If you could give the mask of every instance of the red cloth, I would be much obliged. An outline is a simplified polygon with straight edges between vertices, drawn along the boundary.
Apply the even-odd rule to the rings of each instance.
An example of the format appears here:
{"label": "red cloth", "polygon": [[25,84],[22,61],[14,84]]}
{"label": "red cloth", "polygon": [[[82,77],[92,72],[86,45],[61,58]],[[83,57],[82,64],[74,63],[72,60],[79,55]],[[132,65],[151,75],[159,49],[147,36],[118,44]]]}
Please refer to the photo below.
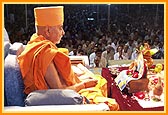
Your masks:
{"label": "red cloth", "polygon": [[[109,70],[108,68],[102,68],[102,76],[108,81],[107,86],[108,84],[108,96],[112,98],[116,99],[117,103],[119,104],[121,112],[122,111],[164,111],[164,107],[147,108],[145,108],[141,107],[137,101],[137,100],[134,99],[127,95],[122,95],[121,91],[119,89],[116,84],[115,85],[114,79],[116,76],[117,75],[112,75]],[[121,70],[126,68],[120,68]]]}

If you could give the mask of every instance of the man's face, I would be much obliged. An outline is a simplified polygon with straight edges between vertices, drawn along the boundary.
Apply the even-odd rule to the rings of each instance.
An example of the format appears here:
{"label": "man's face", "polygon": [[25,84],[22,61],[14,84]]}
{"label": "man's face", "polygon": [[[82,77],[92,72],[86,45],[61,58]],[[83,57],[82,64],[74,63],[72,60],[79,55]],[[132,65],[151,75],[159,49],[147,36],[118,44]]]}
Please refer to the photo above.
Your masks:
{"label": "man's face", "polygon": [[122,51],[122,47],[120,45],[118,48],[118,52],[121,52]]}
{"label": "man's face", "polygon": [[102,52],[97,52],[96,55],[97,57],[101,57]]}
{"label": "man's face", "polygon": [[49,33],[50,35],[49,36],[51,41],[55,44],[59,44],[61,40],[61,39],[65,33],[63,29],[63,25],[56,25],[58,26],[54,26],[50,27]]}
{"label": "man's face", "polygon": [[98,48],[96,47],[94,47],[94,51],[95,53]]}
{"label": "man's face", "polygon": [[109,47],[106,49],[108,53],[111,51],[111,47]]}

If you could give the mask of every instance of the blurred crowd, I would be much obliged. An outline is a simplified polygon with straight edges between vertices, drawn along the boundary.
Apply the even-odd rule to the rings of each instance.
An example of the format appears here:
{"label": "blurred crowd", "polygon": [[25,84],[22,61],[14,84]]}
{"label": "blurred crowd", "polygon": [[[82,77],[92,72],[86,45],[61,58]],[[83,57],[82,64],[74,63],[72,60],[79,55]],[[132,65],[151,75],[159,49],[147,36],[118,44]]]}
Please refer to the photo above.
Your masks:
{"label": "blurred crowd", "polygon": [[[158,52],[152,57],[155,59],[164,59],[164,12],[163,5],[129,5],[112,5],[109,12],[107,9],[108,5],[101,5],[65,5],[64,28],[65,34],[63,37],[61,42],[57,47],[64,47],[69,49],[69,55],[73,56],[76,55],[87,55],[90,63],[90,67],[106,67],[108,64],[108,60],[128,60],[137,58],[138,53],[137,49],[145,43],[149,44],[151,49],[154,48],[158,49]],[[5,13],[4,23],[10,39],[11,43],[17,42],[21,42],[26,45],[29,40],[31,36],[35,31],[34,24],[33,12],[33,8],[41,5],[30,5],[30,4],[26,6],[17,4],[18,5],[5,5],[4,9]],[[110,17],[108,19],[109,14],[110,11]],[[25,14],[25,8],[27,8]]]}

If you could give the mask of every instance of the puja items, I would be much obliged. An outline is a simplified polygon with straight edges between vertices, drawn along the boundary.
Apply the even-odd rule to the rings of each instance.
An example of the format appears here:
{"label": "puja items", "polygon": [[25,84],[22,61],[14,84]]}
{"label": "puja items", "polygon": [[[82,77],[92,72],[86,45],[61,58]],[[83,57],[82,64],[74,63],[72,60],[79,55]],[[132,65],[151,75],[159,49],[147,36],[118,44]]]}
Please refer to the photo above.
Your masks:
{"label": "puja items", "polygon": [[143,43],[145,44],[140,46],[142,47],[140,47],[139,52],[142,52],[144,60],[146,63],[149,69],[153,64],[153,62],[152,55],[153,55],[157,52],[159,51],[155,48],[154,49],[150,49],[150,47],[148,43]]}
{"label": "puja items", "polygon": [[160,75],[158,78],[158,82],[155,87],[154,86],[153,93],[155,98],[160,99],[160,97],[163,92],[163,88],[162,83]]}
{"label": "puja items", "polygon": [[[124,88],[126,88],[128,89],[128,93],[135,93],[141,91],[146,91],[150,90],[148,88],[149,79],[147,77],[147,73],[149,68],[153,65],[153,61],[152,56],[154,54],[159,50],[155,49],[150,49],[150,47],[148,43],[144,43],[144,45],[141,45],[140,49],[139,47],[139,53],[137,59],[134,60],[130,65],[128,69],[129,70],[124,70],[119,73],[115,80],[121,91],[123,91]],[[158,65],[155,67],[155,71],[159,71],[163,69],[162,68],[160,65]]]}
{"label": "puja items", "polygon": [[149,87],[151,90],[153,94],[152,99],[155,101],[161,101],[161,98],[160,98],[163,93],[164,82],[161,80],[164,80],[164,74],[163,65],[159,63],[157,64],[156,65],[153,72],[156,73],[152,75],[154,76],[152,76],[150,81],[151,81],[149,85]]}
{"label": "puja items", "polygon": [[156,65],[154,69],[155,74],[156,73],[160,73],[163,69],[163,65],[159,63],[157,64]]}
{"label": "puja items", "polygon": [[[121,71],[117,77],[116,76],[115,81],[121,91],[128,91],[126,92],[124,93],[136,93],[136,92],[148,90],[148,86],[149,80],[147,77],[147,72],[148,68],[146,62],[144,60],[142,52],[140,52],[138,56],[137,60],[133,61],[128,69],[126,70]],[[128,90],[123,90],[126,88]]]}

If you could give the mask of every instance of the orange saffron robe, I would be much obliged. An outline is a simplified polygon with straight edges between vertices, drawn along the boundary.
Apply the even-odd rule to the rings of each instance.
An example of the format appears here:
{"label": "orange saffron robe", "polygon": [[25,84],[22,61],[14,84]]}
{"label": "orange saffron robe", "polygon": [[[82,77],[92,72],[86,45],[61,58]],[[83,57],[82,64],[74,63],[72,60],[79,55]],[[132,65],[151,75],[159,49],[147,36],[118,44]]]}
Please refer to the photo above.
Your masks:
{"label": "orange saffron robe", "polygon": [[57,70],[62,77],[63,75],[63,78],[68,86],[74,85],[76,82],[75,83],[74,73],[71,68],[71,65],[70,60],[67,54],[65,53],[68,53],[68,50],[61,48],[62,49],[55,47],[57,46],[50,41],[46,39],[42,36],[37,36],[37,34],[34,34],[29,42],[26,46],[25,50],[19,55],[18,60],[20,67],[24,83],[25,87],[25,93],[28,94],[33,91],[35,90],[44,89],[48,89],[48,87],[44,77],[46,73],[47,68],[51,61],[55,61],[54,62],[56,66]]}
{"label": "orange saffron robe", "polygon": [[[35,90],[46,89],[48,89],[48,86],[44,78],[47,70],[47,68],[51,61],[53,61],[56,66],[58,72],[63,78],[68,87],[69,86],[76,84],[76,77],[77,77],[74,73],[72,69],[70,59],[68,56],[68,50],[64,48],[57,48],[56,45],[42,36],[38,36],[37,34],[33,34],[33,35],[30,40],[26,46],[24,51],[18,56],[18,62],[20,66],[21,71],[23,80],[24,82],[25,88],[24,92],[27,94]],[[99,103],[103,102],[107,104],[109,106],[110,110],[119,110],[119,106],[115,100],[116,99],[107,98],[106,92],[107,88],[106,89],[107,82],[103,77],[99,75],[95,75],[88,72],[86,72],[85,75],[88,75],[98,80],[98,84],[93,88],[89,88],[80,90],[78,93],[88,98],[91,102],[92,103]]]}

